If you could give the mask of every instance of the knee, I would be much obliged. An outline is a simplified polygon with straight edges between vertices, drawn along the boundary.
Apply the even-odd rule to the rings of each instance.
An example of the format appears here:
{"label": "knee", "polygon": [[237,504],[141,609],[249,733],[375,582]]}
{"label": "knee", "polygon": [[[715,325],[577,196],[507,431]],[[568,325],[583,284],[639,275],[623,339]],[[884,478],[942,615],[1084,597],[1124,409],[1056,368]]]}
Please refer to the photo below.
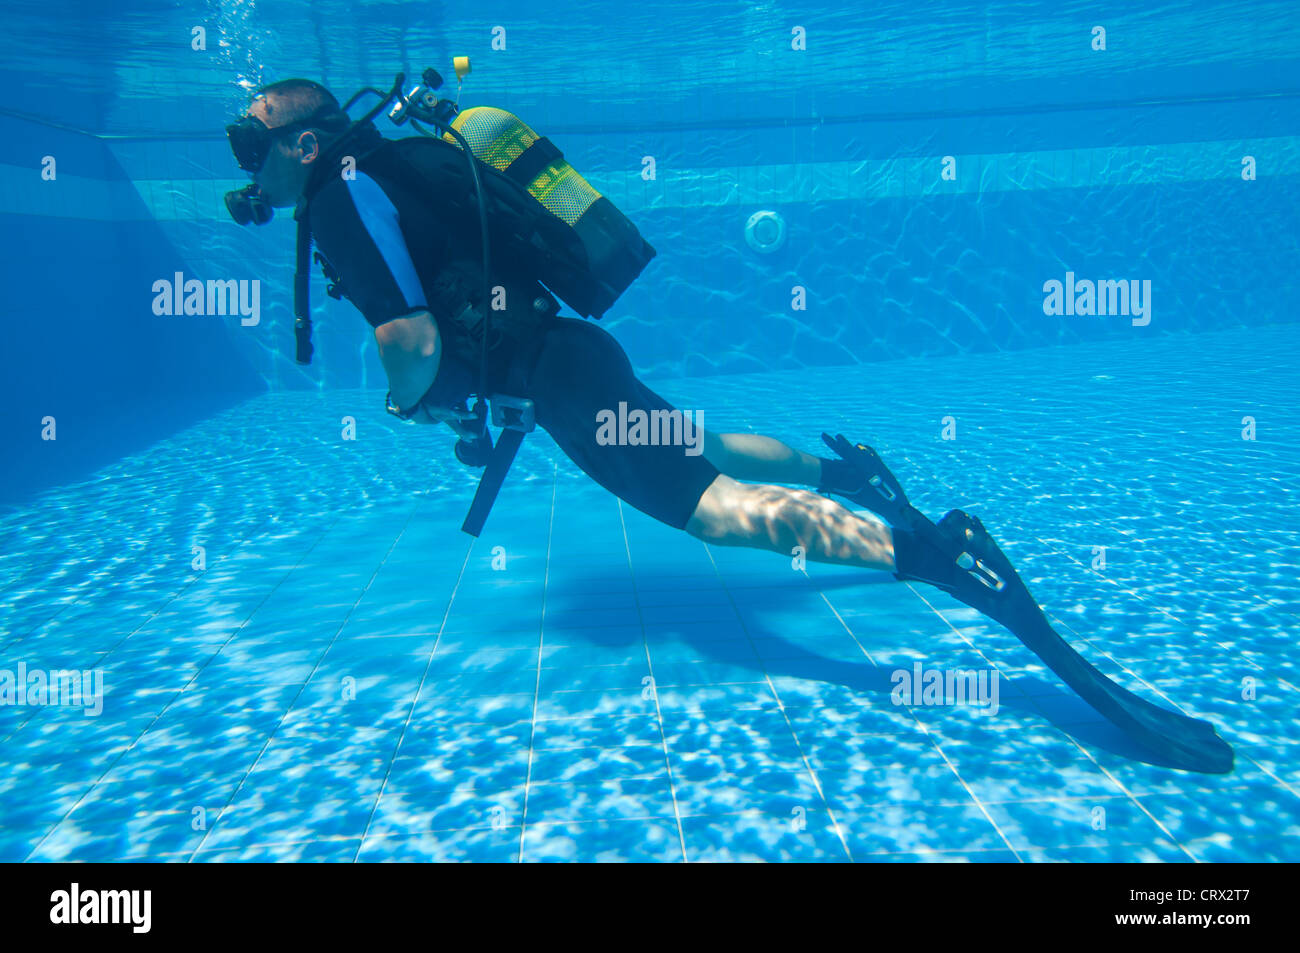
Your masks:
{"label": "knee", "polygon": [[704,429],[703,434],[703,457],[721,473],[730,473],[732,461],[730,453],[720,435]]}
{"label": "knee", "polygon": [[752,545],[758,544],[784,552],[797,545],[807,546],[818,540],[826,539],[841,527],[840,516],[846,512],[831,500],[806,491],[775,485],[756,485],[742,483],[721,475],[702,499],[686,528],[687,532],[703,541],[717,544]]}
{"label": "knee", "polygon": [[688,533],[704,541],[719,544],[744,544],[759,540],[778,542],[798,538],[806,528],[805,498],[816,499],[813,495],[779,486],[742,483],[721,473],[705,492],[685,528]]}
{"label": "knee", "polygon": [[738,490],[742,486],[721,473],[702,495],[684,529],[689,534],[705,542],[723,542],[734,534],[738,502],[736,498]]}

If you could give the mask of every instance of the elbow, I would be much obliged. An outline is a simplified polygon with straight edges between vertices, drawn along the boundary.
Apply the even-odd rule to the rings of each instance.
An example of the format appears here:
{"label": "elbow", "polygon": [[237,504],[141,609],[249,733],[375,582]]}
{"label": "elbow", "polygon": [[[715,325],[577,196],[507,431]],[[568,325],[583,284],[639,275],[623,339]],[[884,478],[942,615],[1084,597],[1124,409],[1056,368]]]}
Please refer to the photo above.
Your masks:
{"label": "elbow", "polygon": [[389,321],[374,330],[381,357],[387,360],[427,361],[437,357],[440,349],[440,340],[437,326],[429,312],[425,311]]}
{"label": "elbow", "polygon": [[399,407],[411,407],[416,405],[438,377],[441,360],[440,339],[437,326],[429,312],[423,311],[384,323],[374,330],[380,359],[389,381],[391,397]]}

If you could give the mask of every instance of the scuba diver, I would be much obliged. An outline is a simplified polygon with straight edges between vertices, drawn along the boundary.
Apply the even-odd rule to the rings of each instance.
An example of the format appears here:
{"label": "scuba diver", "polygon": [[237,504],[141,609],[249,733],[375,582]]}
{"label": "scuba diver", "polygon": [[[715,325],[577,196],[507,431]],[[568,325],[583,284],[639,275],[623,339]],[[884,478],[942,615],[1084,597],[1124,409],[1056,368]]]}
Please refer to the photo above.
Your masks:
{"label": "scuba diver", "polygon": [[[673,443],[598,440],[598,416],[624,406],[653,420],[681,412],[639,380],[619,342],[594,322],[559,315],[559,298],[581,315],[598,319],[655,255],[633,224],[571,168],[557,148],[503,109],[460,106],[436,95],[442,77],[426,69],[420,85],[403,95],[401,74],[391,90],[364,89],[343,105],[317,82],[295,78],[264,86],[227,133],[236,160],[253,182],[225,199],[236,222],[265,224],[275,208],[294,208],[298,227],[295,325],[300,363],[311,360],[311,323],[306,291],[312,245],[336,295],[348,298],[371,326],[389,385],[387,412],[419,424],[445,424],[457,434],[456,456],[485,471],[464,528],[476,537],[524,434],[540,425],[584,473],[634,508],[709,544],[760,548],[787,555],[800,546],[809,560],[878,570],[938,587],[1010,629],[1096,709],[1175,766],[1214,772],[1231,770],[1232,752],[1209,724],[1153,705],[1108,680],[1059,638],[1015,571],[977,518],[954,509],[936,525],[910,505],[899,482],[870,447],[822,434],[834,456],[815,457],[764,435],[702,432],[702,452],[692,455]],[[385,139],[370,120],[395,99],[389,119],[416,127],[419,136]],[[382,97],[379,105],[354,122],[347,109],[366,92]],[[855,515],[831,494],[873,511],[884,523]],[[470,70],[466,58],[456,59],[458,79]],[[494,446],[487,422],[502,428]]]}

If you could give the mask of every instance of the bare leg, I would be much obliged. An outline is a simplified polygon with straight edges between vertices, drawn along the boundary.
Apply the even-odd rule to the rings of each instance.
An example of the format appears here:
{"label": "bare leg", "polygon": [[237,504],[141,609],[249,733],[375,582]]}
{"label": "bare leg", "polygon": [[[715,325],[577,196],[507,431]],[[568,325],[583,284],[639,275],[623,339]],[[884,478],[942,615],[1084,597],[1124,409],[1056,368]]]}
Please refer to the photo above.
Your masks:
{"label": "bare leg", "polygon": [[794,450],[776,439],[759,435],[730,433],[718,434],[705,431],[703,456],[719,471],[734,480],[763,483],[780,483],[811,486],[818,486],[821,480],[821,466],[819,458]]}
{"label": "bare leg", "polygon": [[894,571],[893,536],[888,525],[862,519],[832,500],[807,491],[778,486],[745,484],[723,473],[706,490],[686,527],[686,532],[709,543],[765,549],[788,555],[798,546],[802,546],[807,560]]}

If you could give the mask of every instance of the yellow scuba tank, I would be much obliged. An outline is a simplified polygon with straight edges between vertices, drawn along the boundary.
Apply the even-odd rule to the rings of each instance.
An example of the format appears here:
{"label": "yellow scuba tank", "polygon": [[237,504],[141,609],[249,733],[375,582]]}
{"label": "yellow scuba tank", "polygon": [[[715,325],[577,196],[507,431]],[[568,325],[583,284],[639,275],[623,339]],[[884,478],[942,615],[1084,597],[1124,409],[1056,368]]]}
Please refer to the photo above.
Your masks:
{"label": "yellow scuba tank", "polygon": [[[523,162],[519,162],[542,138],[514,114],[496,107],[480,106],[461,110],[450,125],[465,137],[476,157],[525,185],[529,192],[549,210],[572,227],[601,195],[562,157],[557,149],[537,149]],[[444,139],[454,144],[456,140],[444,132]]]}
{"label": "yellow scuba tank", "polygon": [[[524,188],[537,202],[569,227],[585,252],[586,261],[576,268],[570,260],[537,277],[579,314],[599,319],[657,253],[642,237],[634,224],[566,162],[560,150],[513,114],[500,108],[481,106],[461,109],[450,124],[463,138],[475,156]],[[452,135],[443,132],[443,139],[461,148]]]}

